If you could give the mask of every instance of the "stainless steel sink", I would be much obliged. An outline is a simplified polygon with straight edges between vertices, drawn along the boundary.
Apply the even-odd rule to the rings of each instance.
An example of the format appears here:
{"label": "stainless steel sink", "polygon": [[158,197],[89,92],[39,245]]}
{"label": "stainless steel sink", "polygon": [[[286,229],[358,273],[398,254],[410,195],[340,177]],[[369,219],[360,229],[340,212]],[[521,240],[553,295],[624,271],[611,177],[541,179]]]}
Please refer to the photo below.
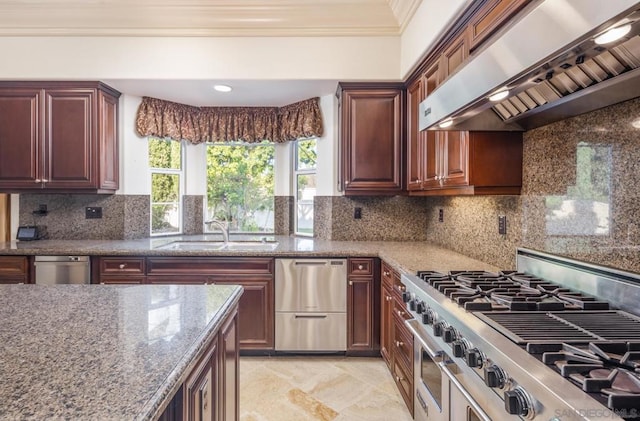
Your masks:
{"label": "stainless steel sink", "polygon": [[194,250],[192,251],[201,250],[226,250],[241,251],[245,250],[250,251],[268,251],[273,250],[278,246],[278,242],[274,241],[236,241],[226,242],[218,241],[175,241],[154,248],[160,250]]}

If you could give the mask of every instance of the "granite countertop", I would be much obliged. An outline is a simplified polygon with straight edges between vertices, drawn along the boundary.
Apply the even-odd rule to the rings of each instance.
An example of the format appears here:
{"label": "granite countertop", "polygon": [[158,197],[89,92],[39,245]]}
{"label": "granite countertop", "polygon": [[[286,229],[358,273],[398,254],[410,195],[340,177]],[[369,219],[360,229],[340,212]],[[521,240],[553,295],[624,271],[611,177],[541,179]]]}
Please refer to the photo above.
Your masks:
{"label": "granite countertop", "polygon": [[166,237],[134,240],[43,240],[27,242],[10,242],[0,243],[0,255],[61,255],[164,256],[257,256],[294,257],[298,256],[309,257],[321,256],[334,257],[379,257],[388,262],[401,272],[414,273],[419,270],[447,271],[452,270],[485,270],[492,271],[511,268],[499,268],[427,242],[387,241],[372,242],[366,241],[334,241],[303,237],[271,236],[267,239],[277,241],[277,246],[272,250],[187,250],[169,250],[157,248],[174,241],[207,241],[220,239],[214,235]]}
{"label": "granite countertop", "polygon": [[50,286],[29,285],[0,285],[2,363],[0,370],[0,419],[67,419],[106,420],[110,419],[149,420],[157,417],[175,393],[232,307],[238,302],[242,289],[238,286],[155,285],[133,286],[71,285]]}

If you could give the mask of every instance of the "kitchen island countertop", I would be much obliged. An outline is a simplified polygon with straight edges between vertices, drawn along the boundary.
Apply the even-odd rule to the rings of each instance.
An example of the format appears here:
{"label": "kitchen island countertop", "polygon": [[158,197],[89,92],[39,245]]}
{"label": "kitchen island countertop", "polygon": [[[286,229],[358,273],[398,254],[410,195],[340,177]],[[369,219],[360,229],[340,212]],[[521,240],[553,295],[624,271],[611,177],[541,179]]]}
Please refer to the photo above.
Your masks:
{"label": "kitchen island countertop", "polygon": [[148,420],[157,418],[176,392],[225,319],[234,309],[243,290],[238,286],[155,285],[133,286],[69,285],[50,286],[30,285],[0,285],[0,307],[3,311],[0,339],[2,355],[0,394],[0,419],[21,419]]}
{"label": "kitchen island countertop", "polygon": [[277,246],[272,250],[170,250],[157,248],[175,241],[207,241],[219,239],[211,235],[195,235],[151,238],[134,240],[43,240],[24,242],[10,242],[0,243],[0,255],[78,255],[101,256],[263,256],[286,257],[380,257],[402,272],[414,273],[419,270],[447,271],[452,270],[485,270],[492,271],[511,268],[499,268],[448,249],[426,242],[396,241],[335,241],[304,237],[282,236],[272,236],[268,239],[277,241]]}

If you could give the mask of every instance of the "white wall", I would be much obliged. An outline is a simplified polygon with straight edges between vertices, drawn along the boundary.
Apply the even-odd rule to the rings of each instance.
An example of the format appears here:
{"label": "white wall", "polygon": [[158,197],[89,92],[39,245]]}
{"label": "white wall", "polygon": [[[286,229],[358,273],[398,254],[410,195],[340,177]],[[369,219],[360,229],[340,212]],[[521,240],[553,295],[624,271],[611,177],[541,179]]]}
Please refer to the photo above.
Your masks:
{"label": "white wall", "polygon": [[0,50],[3,56],[0,68],[0,78],[11,79],[182,79],[274,79],[399,80],[400,38],[390,37],[253,37],[220,38],[192,37],[0,37]]}

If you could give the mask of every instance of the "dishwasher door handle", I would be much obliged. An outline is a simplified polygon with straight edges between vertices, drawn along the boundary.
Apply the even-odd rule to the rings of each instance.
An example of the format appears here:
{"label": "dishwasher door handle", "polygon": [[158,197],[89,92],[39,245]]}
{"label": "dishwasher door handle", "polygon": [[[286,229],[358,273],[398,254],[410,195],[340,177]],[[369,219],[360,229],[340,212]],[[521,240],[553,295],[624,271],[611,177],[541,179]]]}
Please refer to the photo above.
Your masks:
{"label": "dishwasher door handle", "polygon": [[327,318],[327,314],[295,314],[294,318],[295,317],[297,319],[323,319]]}
{"label": "dishwasher door handle", "polygon": [[296,261],[294,264],[297,266],[324,266],[328,263],[325,261]]}

